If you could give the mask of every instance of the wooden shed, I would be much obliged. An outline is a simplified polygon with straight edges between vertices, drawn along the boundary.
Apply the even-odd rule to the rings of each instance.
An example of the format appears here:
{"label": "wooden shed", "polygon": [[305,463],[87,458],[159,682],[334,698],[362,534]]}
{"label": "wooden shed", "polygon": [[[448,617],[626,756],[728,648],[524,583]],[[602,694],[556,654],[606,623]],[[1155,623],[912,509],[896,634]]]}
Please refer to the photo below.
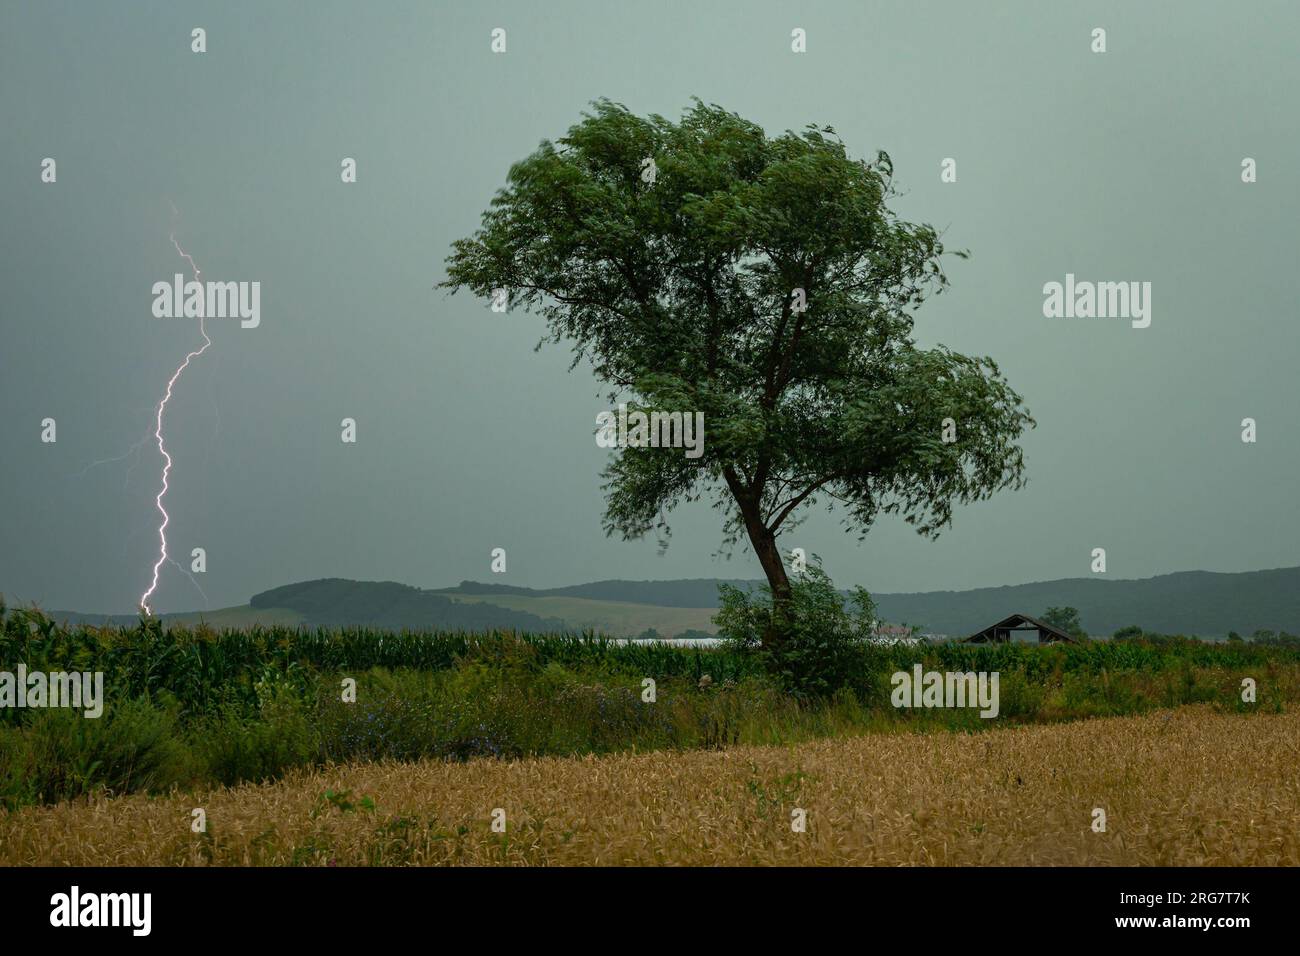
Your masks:
{"label": "wooden shed", "polygon": [[964,642],[979,643],[999,643],[1006,642],[1043,644],[1063,641],[1071,643],[1078,643],[1075,637],[1051,625],[1024,614],[1016,613],[964,639]]}

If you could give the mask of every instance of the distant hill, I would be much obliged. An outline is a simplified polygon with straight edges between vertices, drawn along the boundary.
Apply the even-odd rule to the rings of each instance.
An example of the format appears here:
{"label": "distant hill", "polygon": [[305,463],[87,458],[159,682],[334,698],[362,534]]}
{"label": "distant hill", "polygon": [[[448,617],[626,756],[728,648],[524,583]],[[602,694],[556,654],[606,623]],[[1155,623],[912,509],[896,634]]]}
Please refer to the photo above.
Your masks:
{"label": "distant hill", "polygon": [[1300,567],[1237,573],[1181,572],[1135,580],[1069,579],[973,590],[876,595],[880,616],[890,621],[921,625],[927,631],[965,636],[1015,611],[1038,616],[1049,606],[1072,606],[1079,610],[1082,625],[1092,635],[1108,635],[1131,623],[1161,633],[1222,637],[1232,630],[1246,637],[1258,629],[1281,630],[1300,634]]}
{"label": "distant hill", "polygon": [[453,593],[467,595],[512,595],[522,597],[565,597],[682,608],[716,608],[718,604],[718,585],[726,583],[747,590],[760,586],[762,582],[752,580],[707,578],[654,581],[606,580],[585,584],[546,589],[535,589],[505,585],[463,581],[455,588],[444,589],[441,593]]}
{"label": "distant hill", "polygon": [[[336,627],[354,625],[396,629],[575,631],[590,629],[614,636],[633,637],[652,629],[664,637],[714,630],[711,619],[718,602],[718,578],[653,581],[609,580],[552,589],[539,589],[466,581],[451,589],[421,589],[394,582],[365,582],[334,578],[287,585],[254,595],[248,606],[164,616],[164,620],[192,624],[204,620],[216,627],[240,627],[255,623]],[[1246,637],[1260,629],[1300,633],[1300,567],[1238,573],[1182,572],[1137,580],[1069,579],[969,590],[874,595],[881,620],[920,626],[925,632],[964,636],[1017,611],[1037,616],[1053,605],[1078,608],[1084,628],[1098,637],[1133,623],[1153,632],[1222,637],[1232,630]],[[135,615],[101,615],[56,611],[51,616],[73,622],[134,624]],[[757,588],[762,582],[730,579],[725,582],[743,588]]]}
{"label": "distant hill", "polygon": [[[197,611],[163,614],[159,616],[164,622],[191,625],[205,623],[216,629],[249,627],[254,624],[295,626],[303,623],[302,615],[288,608],[270,608],[252,609],[247,604],[208,611]],[[55,620],[72,624],[86,624],[94,626],[132,626],[140,620],[138,615],[93,614],[58,610],[45,612]]]}
{"label": "distant hill", "polygon": [[[486,631],[500,628],[532,632],[554,632],[572,629],[564,620],[478,601],[468,602],[394,582],[363,582],[336,578],[301,582],[265,591],[253,596],[248,605],[212,610],[159,615],[164,622],[191,625],[206,623],[215,628],[244,628],[255,624],[318,627],[364,626],[389,629]],[[45,612],[58,621],[74,624],[131,626],[139,621],[138,615],[113,615],[54,610]]]}
{"label": "distant hill", "polygon": [[486,602],[564,621],[574,630],[595,632],[613,637],[639,637],[652,630],[660,637],[701,636],[714,633],[713,617],[716,608],[677,607],[645,603],[600,600],[549,594],[538,596],[499,593],[484,595],[452,593],[453,600],[467,603]]}
{"label": "distant hill", "polygon": [[300,613],[307,625],[328,627],[361,626],[395,629],[464,630],[513,629],[523,631],[560,631],[569,629],[564,621],[486,603],[459,602],[441,594],[394,582],[367,582],[330,578],[291,584],[259,593],[249,600],[254,609],[286,608]]}
{"label": "distant hill", "polygon": [[[1132,623],[1154,632],[1221,637],[1234,630],[1245,636],[1259,629],[1300,631],[1300,567],[1236,573],[1180,572],[1142,579],[1075,578],[972,590],[873,594],[882,620],[918,625],[927,632],[964,636],[1017,611],[1038,616],[1050,606],[1072,606],[1079,609],[1083,626],[1093,635],[1107,635]],[[574,597],[595,600],[614,600],[667,607],[717,608],[717,579],[694,579],[657,582],[613,580],[553,589],[527,589],[467,581],[443,594],[510,594],[518,598]],[[760,581],[727,580],[739,587],[759,587]]]}

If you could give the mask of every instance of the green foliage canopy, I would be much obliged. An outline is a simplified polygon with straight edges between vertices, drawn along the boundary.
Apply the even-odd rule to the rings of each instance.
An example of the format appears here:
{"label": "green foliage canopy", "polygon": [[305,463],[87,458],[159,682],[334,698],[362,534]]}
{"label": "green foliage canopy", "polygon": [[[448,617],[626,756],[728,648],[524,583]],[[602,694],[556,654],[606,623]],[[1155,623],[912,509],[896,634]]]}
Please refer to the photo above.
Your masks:
{"label": "green foliage canopy", "polygon": [[[911,315],[930,292],[945,288],[940,237],[932,227],[899,221],[886,206],[895,194],[892,162],[883,151],[871,161],[852,159],[832,128],[815,126],[769,138],[755,123],[699,100],[676,124],[660,116],[641,117],[603,99],[556,143],[547,142],[513,167],[474,235],[454,243],[444,287],[486,297],[507,289],[510,303],[540,313],[549,325],[545,341],[572,343],[575,365],[586,358],[616,398],[642,410],[703,411],[707,438],[702,458],[650,446],[621,448],[606,470],[605,531],[632,539],[667,527],[666,516],[678,503],[707,497],[722,511],[727,544],[749,537],[779,603],[792,593],[775,539],[819,499],[841,506],[845,526],[864,536],[879,513],[896,513],[931,537],[950,522],[953,507],[1023,483],[1023,457],[1016,440],[1033,421],[992,360],[914,345]],[[942,423],[949,417],[956,429],[945,442]]]}

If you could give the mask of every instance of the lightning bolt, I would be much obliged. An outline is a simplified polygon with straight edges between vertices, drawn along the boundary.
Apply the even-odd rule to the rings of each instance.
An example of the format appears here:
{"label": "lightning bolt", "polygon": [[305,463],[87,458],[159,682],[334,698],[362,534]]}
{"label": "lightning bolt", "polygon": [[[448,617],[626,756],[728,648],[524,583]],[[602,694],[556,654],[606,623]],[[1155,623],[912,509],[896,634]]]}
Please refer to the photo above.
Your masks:
{"label": "lightning bolt", "polygon": [[[172,561],[167,551],[166,529],[170,519],[162,502],[169,488],[168,480],[173,461],[165,447],[163,436],[163,420],[166,407],[172,396],[174,387],[184,371],[194,359],[203,354],[213,344],[205,329],[206,318],[202,313],[206,310],[200,309],[200,330],[205,343],[199,348],[188,353],[167,382],[165,392],[157,408],[154,436],[164,461],[161,478],[161,488],[154,502],[162,518],[158,531],[160,546],[159,556],[153,567],[151,584],[141,597],[139,605],[145,615],[153,615],[148,601],[158,586],[159,571],[165,562]],[[183,250],[176,238],[174,224],[169,238],[180,256],[187,261],[193,273],[194,281],[200,281],[201,272],[190,255]],[[180,216],[173,203],[172,208],[175,217]]]}

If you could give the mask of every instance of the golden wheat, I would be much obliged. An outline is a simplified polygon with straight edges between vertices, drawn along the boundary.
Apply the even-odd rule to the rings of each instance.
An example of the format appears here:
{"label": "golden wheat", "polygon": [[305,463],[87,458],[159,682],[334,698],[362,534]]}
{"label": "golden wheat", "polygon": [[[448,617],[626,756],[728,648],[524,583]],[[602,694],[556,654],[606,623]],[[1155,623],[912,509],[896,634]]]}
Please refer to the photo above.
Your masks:
{"label": "golden wheat", "polygon": [[[790,747],[743,747],[711,752],[632,754],[598,758],[359,764],[293,774],[280,782],[183,796],[106,798],[0,815],[0,864],[109,865],[463,864],[900,865],[1300,865],[1300,715],[1218,715],[1202,708],[1151,715],[1019,728],[978,734],[885,735],[823,740]],[[191,811],[205,809],[208,832],[191,833]],[[806,810],[807,832],[792,831],[791,811]],[[1093,832],[1094,807],[1106,811],[1106,832]],[[506,834],[492,832],[494,809],[505,812]]]}

